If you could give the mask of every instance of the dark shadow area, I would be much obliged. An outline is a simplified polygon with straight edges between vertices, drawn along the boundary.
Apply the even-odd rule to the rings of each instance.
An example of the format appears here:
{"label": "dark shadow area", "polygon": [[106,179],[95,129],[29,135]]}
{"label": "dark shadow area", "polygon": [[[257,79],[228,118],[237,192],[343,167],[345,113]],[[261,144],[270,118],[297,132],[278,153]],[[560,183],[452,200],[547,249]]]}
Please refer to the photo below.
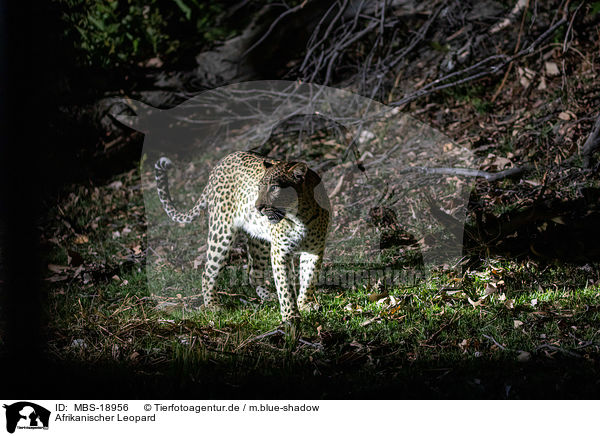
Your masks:
{"label": "dark shadow area", "polygon": [[455,362],[448,367],[443,361],[410,363],[400,368],[387,368],[378,373],[366,370],[359,372],[354,368],[340,369],[336,376],[314,375],[308,367],[290,368],[283,371],[265,368],[241,377],[227,377],[230,368],[215,366],[195,369],[201,374],[190,379],[177,374],[157,374],[154,368],[147,372],[140,368],[132,369],[125,366],[107,363],[90,366],[78,364],[74,362],[62,365],[50,364],[47,368],[48,377],[30,388],[9,389],[4,394],[14,393],[22,396],[33,395],[37,398],[143,399],[148,398],[166,399],[170,398],[185,399],[596,399],[600,393],[600,378],[597,366],[580,360],[558,358],[552,361],[533,361],[525,363],[479,361],[457,366]]}

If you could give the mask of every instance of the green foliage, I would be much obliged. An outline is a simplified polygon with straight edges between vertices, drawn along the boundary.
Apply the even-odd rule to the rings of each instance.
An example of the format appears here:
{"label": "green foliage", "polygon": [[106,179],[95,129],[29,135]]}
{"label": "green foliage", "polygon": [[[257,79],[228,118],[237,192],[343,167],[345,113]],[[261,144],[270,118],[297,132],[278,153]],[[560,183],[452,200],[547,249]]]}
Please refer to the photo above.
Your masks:
{"label": "green foliage", "polygon": [[457,86],[444,90],[440,93],[448,99],[453,100],[471,105],[478,113],[482,114],[491,112],[493,108],[493,105],[485,95],[486,89],[482,84],[468,84],[467,85]]}
{"label": "green foliage", "polygon": [[430,46],[432,49],[442,53],[446,53],[449,52],[449,45],[445,44],[446,45],[443,45],[436,41],[431,41],[430,44]]}
{"label": "green foliage", "polygon": [[490,101],[481,99],[476,97],[477,98],[473,98],[471,102],[474,108],[479,114],[488,113],[492,111],[493,105]]}
{"label": "green foliage", "polygon": [[195,0],[56,0],[62,10],[62,18],[66,28],[64,37],[72,43],[79,55],[78,61],[85,65],[100,67],[117,66],[141,61],[156,56],[163,58],[176,57],[175,53],[185,49],[191,45],[201,45],[227,36],[228,30],[216,25],[223,6],[217,2],[202,2]]}

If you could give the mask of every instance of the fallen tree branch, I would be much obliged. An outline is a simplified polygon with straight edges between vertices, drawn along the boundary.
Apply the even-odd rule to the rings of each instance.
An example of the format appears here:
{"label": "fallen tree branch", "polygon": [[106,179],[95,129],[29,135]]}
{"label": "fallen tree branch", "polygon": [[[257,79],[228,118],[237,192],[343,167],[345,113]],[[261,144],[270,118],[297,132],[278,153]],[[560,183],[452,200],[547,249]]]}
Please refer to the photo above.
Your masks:
{"label": "fallen tree branch", "polygon": [[491,173],[479,170],[467,168],[438,168],[416,167],[409,167],[400,171],[400,173],[418,172],[424,174],[431,174],[452,175],[470,177],[481,177],[490,182],[492,182],[506,178],[518,176],[529,170],[531,168],[527,166],[520,167],[515,167],[495,173]]}

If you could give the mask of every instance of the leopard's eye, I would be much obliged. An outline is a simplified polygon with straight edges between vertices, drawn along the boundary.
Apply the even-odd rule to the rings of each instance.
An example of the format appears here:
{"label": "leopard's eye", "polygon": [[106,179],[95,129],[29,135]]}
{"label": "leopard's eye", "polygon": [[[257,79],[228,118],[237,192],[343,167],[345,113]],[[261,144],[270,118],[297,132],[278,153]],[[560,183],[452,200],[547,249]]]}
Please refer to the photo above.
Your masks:
{"label": "leopard's eye", "polygon": [[269,193],[274,193],[279,190],[279,187],[276,185],[271,185],[269,188]]}

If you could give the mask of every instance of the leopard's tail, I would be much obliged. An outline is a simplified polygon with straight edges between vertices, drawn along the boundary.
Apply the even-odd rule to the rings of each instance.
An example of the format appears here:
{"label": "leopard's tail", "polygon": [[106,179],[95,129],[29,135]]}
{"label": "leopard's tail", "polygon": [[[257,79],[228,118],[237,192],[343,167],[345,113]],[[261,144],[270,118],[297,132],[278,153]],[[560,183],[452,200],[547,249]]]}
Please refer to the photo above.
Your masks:
{"label": "leopard's tail", "polygon": [[161,157],[155,164],[155,177],[157,185],[158,196],[167,215],[174,221],[180,223],[189,223],[195,218],[200,215],[202,211],[206,208],[206,202],[204,192],[200,198],[190,210],[185,212],[178,211],[174,205],[169,190],[169,186],[167,170],[173,166],[171,160],[165,157]]}

